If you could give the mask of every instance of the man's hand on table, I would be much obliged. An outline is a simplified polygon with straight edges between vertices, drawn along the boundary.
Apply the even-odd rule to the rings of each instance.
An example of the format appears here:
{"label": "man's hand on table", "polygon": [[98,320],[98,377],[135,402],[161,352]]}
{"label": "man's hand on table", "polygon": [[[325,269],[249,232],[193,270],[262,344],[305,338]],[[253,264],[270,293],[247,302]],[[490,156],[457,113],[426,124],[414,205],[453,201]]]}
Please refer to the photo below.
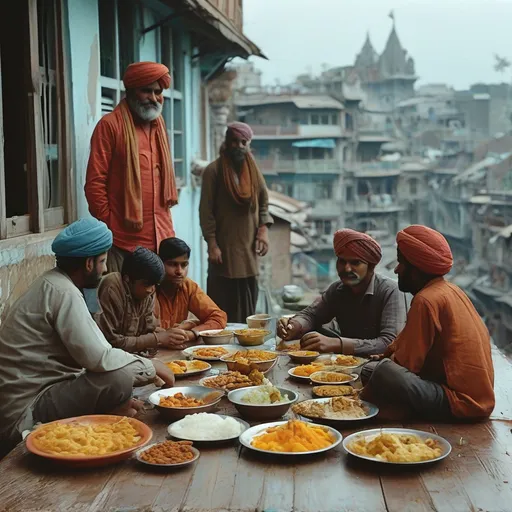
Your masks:
{"label": "man's hand on table", "polygon": [[[160,361],[155,359],[156,360],[152,360],[156,373],[155,384],[165,388],[172,387],[174,386],[175,380],[174,375],[170,368]],[[157,380],[161,378],[162,383]]]}
{"label": "man's hand on table", "polygon": [[290,319],[280,319],[277,329],[277,334],[282,340],[287,341],[291,340],[296,339],[300,336],[302,329],[301,324],[297,321],[292,318]]}
{"label": "man's hand on table", "polygon": [[186,346],[186,342],[189,341],[189,335],[186,333],[190,333],[195,336],[191,331],[185,331],[182,329],[173,328],[168,330],[161,332],[155,334],[157,338],[159,347],[174,350],[183,350]]}
{"label": "man's hand on table", "polygon": [[307,334],[301,338],[300,344],[302,349],[321,352],[326,353],[341,353],[341,340],[338,338],[333,338],[325,336],[315,331]]}

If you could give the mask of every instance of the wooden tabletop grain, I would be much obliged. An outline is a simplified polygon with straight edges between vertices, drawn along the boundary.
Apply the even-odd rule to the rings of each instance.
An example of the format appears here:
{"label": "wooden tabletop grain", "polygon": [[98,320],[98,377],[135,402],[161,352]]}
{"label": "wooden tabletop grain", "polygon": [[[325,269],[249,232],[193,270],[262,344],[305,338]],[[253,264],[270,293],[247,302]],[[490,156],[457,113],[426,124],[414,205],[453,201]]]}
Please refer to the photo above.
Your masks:
{"label": "wooden tabletop grain", "polygon": [[[254,453],[235,442],[216,448],[200,447],[201,457],[194,465],[173,471],[148,468],[132,459],[110,467],[85,470],[73,470],[60,468],[28,453],[22,443],[0,462],[0,510],[12,512],[48,511],[105,512],[166,511],[208,512],[233,511],[297,512],[386,511],[512,511],[512,368],[508,361],[495,349],[497,406],[490,420],[476,424],[435,424],[418,422],[401,426],[434,432],[446,438],[454,446],[451,455],[439,463],[415,468],[383,465],[357,460],[346,454],[341,446],[317,456],[288,458]],[[288,380],[287,370],[291,367],[287,357],[281,357],[279,363],[268,376],[275,384],[298,391],[302,399],[311,397],[311,386]],[[153,409],[139,418],[153,427],[155,441],[165,440],[167,424]],[[354,431],[384,425],[376,421],[355,425],[341,431],[344,436]],[[223,398],[218,412],[236,415],[236,410]],[[147,396],[152,389],[147,387],[138,393]],[[162,359],[169,359],[169,354],[162,354]]]}

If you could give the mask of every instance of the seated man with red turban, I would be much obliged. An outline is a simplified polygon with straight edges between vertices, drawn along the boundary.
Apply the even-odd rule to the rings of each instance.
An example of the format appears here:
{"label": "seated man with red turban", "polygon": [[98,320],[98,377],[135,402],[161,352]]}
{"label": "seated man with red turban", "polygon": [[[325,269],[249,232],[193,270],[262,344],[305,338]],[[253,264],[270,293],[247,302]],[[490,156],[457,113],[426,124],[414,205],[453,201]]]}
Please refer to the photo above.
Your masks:
{"label": "seated man with red turban", "polygon": [[422,417],[429,420],[473,419],[489,417],[495,405],[494,388],[494,376],[489,333],[470,300],[460,288],[445,280],[443,276],[450,272],[453,262],[452,253],[446,240],[440,233],[424,226],[413,225],[397,234],[398,264],[395,270],[401,291],[413,293],[414,297],[405,327],[385,353],[387,357],[367,365],[362,370],[363,383],[367,382],[361,396],[377,404],[387,415],[396,419],[406,416]]}
{"label": "seated man with red turban", "polygon": [[[348,229],[336,231],[334,238],[334,248],[337,258],[337,270],[340,280],[331,285],[314,303],[285,323],[281,322],[278,327],[278,335],[285,340],[301,338],[301,347],[309,350],[340,353],[359,356],[365,356],[382,353],[395,338],[405,324],[406,314],[406,300],[395,282],[374,272],[382,257],[380,245],[369,235]],[[317,332],[321,327],[334,319],[338,321],[341,336],[337,337],[330,337]]]}
{"label": "seated man with red turban", "polygon": [[170,210],[177,203],[178,197],[166,127],[162,116],[163,102],[163,90],[170,87],[171,79],[167,66],[153,62],[139,62],[128,65],[123,80],[126,90],[126,96],[113,111],[100,119],[91,138],[91,148],[86,177],[85,192],[91,214],[98,219],[106,223],[113,233],[114,243],[108,255],[108,272],[121,272],[124,257],[139,246],[156,252],[162,240],[175,235]]}

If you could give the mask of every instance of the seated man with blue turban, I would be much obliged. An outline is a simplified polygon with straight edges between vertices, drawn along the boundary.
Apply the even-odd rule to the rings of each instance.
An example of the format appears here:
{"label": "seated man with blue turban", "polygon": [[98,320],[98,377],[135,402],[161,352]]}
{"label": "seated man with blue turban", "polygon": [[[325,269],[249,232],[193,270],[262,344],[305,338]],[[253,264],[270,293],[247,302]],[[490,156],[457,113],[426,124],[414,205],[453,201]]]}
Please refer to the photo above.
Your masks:
{"label": "seated man with blue turban", "polygon": [[109,413],[132,416],[136,414],[138,405],[132,398],[133,386],[153,382],[156,376],[160,377],[168,387],[174,384],[174,375],[163,363],[142,358],[110,345],[88,311],[83,293],[84,289],[97,287],[106,269],[107,252],[112,244],[112,233],[104,223],[92,218],[78,220],[62,231],[53,242],[52,249],[56,255],[57,266],[37,279],[13,307],[0,327],[0,386],[2,397],[0,401],[0,442],[3,446],[19,441],[24,430],[32,428],[36,424],[80,415]]}

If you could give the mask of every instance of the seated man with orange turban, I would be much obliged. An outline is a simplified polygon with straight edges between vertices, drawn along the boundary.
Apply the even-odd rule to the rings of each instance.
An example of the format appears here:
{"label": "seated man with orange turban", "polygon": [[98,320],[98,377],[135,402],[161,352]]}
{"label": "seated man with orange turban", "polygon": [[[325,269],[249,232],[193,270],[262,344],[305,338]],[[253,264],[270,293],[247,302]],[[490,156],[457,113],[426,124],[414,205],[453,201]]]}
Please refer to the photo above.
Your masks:
{"label": "seated man with orange turban", "polygon": [[[281,322],[278,327],[278,335],[285,340],[301,338],[301,347],[309,350],[340,353],[359,356],[365,356],[382,353],[395,338],[405,323],[407,309],[405,296],[399,292],[397,283],[374,272],[382,256],[380,245],[369,235],[348,229],[336,231],[334,238],[334,248],[337,258],[337,270],[340,280],[331,285],[314,303],[285,323]],[[337,337],[330,337],[317,332],[321,327],[334,319],[338,321],[341,336]]]}
{"label": "seated man with orange turban", "polygon": [[406,325],[400,334],[385,353],[387,357],[367,365],[362,370],[363,383],[367,382],[361,396],[375,403],[388,414],[392,410],[392,417],[419,416],[429,420],[471,419],[484,418],[490,415],[495,405],[494,388],[494,376],[489,333],[470,300],[460,288],[445,280],[443,276],[450,272],[453,262],[452,253],[446,240],[440,233],[424,226],[413,225],[397,234],[398,264],[395,270],[401,290],[414,295]]}
{"label": "seated man with orange turban", "polygon": [[112,112],[102,117],[95,128],[91,141],[91,148],[86,177],[85,192],[91,214],[98,219],[106,223],[113,233],[114,244],[109,253],[107,265],[110,272],[121,272],[124,257],[139,246],[156,252],[162,240],[175,235],[170,210],[177,202],[178,196],[165,123],[162,117],[163,101],[163,90],[170,87],[171,81],[168,67],[152,62],[138,62],[128,66],[123,78],[127,95]]}

